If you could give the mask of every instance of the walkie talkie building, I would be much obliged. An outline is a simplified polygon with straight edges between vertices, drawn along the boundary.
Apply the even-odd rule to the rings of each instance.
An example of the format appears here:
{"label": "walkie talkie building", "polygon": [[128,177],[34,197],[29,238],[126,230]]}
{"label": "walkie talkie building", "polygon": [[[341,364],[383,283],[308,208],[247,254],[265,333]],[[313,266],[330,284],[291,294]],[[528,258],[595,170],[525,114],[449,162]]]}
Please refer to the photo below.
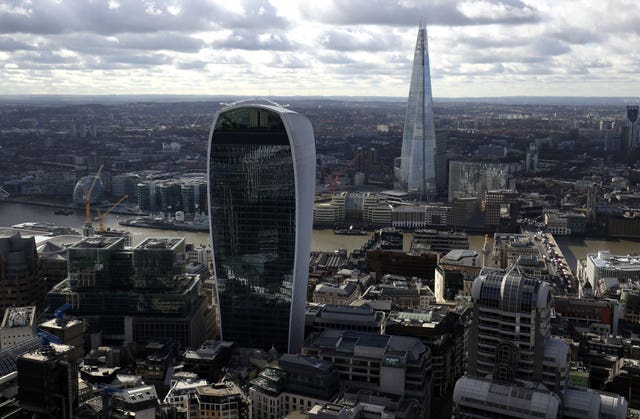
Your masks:
{"label": "walkie talkie building", "polygon": [[311,125],[306,117],[272,103],[263,101],[251,101],[229,105],[216,114],[210,134],[208,176],[210,226],[222,339],[247,347],[268,349],[273,346],[280,352],[297,352],[303,343],[304,320],[315,184],[315,143]]}

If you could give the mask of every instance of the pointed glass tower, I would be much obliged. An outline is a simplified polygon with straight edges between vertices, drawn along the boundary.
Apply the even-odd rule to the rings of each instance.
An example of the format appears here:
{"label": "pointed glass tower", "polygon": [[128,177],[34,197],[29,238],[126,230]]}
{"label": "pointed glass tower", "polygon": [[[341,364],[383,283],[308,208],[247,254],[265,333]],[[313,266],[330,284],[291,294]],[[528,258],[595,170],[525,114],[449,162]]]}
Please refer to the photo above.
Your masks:
{"label": "pointed glass tower", "polygon": [[404,129],[401,155],[400,178],[400,185],[403,190],[415,193],[421,197],[427,199],[435,194],[436,188],[435,176],[436,142],[433,115],[433,109],[429,62],[426,27],[423,21],[418,32],[413,65]]}

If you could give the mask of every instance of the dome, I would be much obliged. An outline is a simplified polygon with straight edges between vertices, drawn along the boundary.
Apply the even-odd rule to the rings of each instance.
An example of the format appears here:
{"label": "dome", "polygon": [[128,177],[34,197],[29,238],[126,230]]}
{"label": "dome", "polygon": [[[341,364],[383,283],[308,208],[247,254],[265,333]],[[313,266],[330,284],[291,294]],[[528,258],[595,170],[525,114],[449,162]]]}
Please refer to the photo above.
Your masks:
{"label": "dome", "polygon": [[[84,191],[88,192],[96,176],[85,176],[79,180],[74,189],[73,194],[73,199],[74,203],[80,205],[84,204]],[[99,177],[96,181],[94,188],[91,194],[90,202],[93,204],[101,202],[103,198],[104,191],[104,187],[102,182]]]}

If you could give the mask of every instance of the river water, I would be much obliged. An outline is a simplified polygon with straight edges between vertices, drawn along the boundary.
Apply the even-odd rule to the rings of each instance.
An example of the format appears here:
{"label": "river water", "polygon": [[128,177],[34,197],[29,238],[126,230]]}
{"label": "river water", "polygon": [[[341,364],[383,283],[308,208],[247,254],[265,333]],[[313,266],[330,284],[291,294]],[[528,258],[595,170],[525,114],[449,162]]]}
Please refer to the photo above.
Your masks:
{"label": "river water", "polygon": [[[55,208],[37,205],[12,203],[0,201],[0,227],[9,227],[15,224],[26,222],[41,221],[53,223],[61,226],[75,228],[80,232],[84,221],[84,209],[77,209],[73,214],[66,216],[54,214]],[[640,253],[640,241],[599,238],[574,238],[555,236],[556,240],[562,251],[571,269],[575,271],[576,259],[584,259],[587,253],[597,252],[599,250],[609,250],[614,254],[629,254]],[[204,245],[209,244],[209,234],[205,232],[191,232],[137,228],[120,226],[117,222],[123,219],[130,218],[130,216],[110,214],[105,217],[105,226],[112,228],[128,229],[132,234],[132,240],[134,245],[141,242],[145,237],[185,237],[187,243],[192,243],[196,245]],[[311,249],[317,251],[331,251],[342,248],[350,251],[359,247],[372,235],[359,236],[335,235],[331,229],[313,230]],[[484,235],[469,235],[470,248],[481,251],[484,241]],[[407,232],[404,236],[404,249],[408,251],[413,234]]]}

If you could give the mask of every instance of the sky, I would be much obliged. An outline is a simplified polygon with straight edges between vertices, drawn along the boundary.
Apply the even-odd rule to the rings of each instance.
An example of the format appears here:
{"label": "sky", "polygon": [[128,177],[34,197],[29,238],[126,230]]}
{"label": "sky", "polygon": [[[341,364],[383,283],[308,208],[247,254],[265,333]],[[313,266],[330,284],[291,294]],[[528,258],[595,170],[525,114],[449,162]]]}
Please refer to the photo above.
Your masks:
{"label": "sky", "polygon": [[249,0],[0,0],[0,94],[177,94],[259,96],[407,96],[414,49],[421,18],[427,22],[433,93],[434,97],[553,96],[640,96],[640,5],[634,0]]}

